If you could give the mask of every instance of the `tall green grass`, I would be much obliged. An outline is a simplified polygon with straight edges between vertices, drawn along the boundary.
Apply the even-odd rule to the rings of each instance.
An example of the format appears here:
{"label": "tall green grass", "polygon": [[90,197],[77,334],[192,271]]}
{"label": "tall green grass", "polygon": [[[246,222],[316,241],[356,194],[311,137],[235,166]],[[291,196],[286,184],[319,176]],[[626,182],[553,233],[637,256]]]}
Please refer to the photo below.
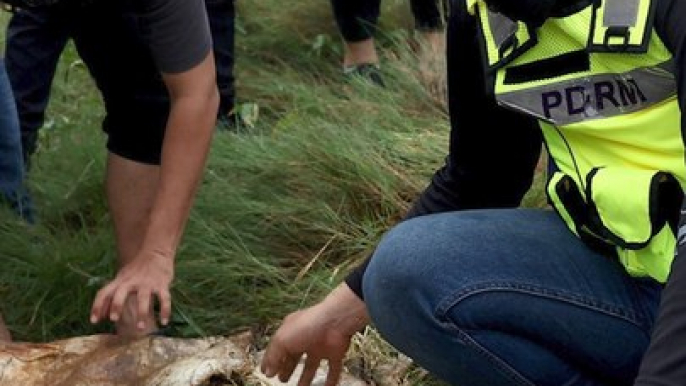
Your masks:
{"label": "tall green grass", "polygon": [[[240,3],[237,41],[239,110],[253,114],[251,120],[236,132],[217,131],[208,165],[177,259],[174,287],[174,318],[181,336],[224,334],[238,328],[274,326],[286,313],[312,303],[340,282],[349,270],[368,255],[382,234],[402,216],[447,153],[448,125],[445,104],[421,85],[416,57],[408,45],[412,36],[405,2],[386,2],[380,40],[388,87],[383,89],[360,82],[344,82],[340,73],[341,46],[326,2],[311,0],[285,3],[273,0]],[[17,340],[43,341],[107,330],[108,326],[90,326],[87,314],[95,291],[112,276],[115,257],[110,220],[102,186],[104,171],[104,138],[98,127],[103,114],[98,94],[70,46],[61,63],[38,153],[34,159],[29,181],[39,211],[40,223],[30,228],[15,219],[9,212],[0,208],[0,307]],[[538,205],[540,197],[532,196],[529,204]]]}

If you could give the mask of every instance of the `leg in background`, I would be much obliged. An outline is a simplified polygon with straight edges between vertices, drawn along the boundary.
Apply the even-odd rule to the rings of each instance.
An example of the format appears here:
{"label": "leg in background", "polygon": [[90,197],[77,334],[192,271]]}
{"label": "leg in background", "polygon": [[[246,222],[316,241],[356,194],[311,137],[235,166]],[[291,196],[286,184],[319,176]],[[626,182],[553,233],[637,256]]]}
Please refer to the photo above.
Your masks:
{"label": "leg in background", "polygon": [[205,0],[213,42],[213,46],[217,76],[217,84],[220,95],[220,104],[218,114],[218,120],[229,120],[233,119],[235,99],[235,86],[234,68],[235,58],[234,54],[235,42],[235,0]]}
{"label": "leg in background", "polygon": [[18,118],[11,88],[3,61],[0,58],[0,200],[7,202],[15,212],[29,223],[35,222],[35,216],[31,200],[24,185],[25,170],[23,160]]}
{"label": "leg in background", "polygon": [[[106,189],[110,211],[114,224],[119,267],[124,266],[134,258],[138,252],[144,239],[149,216],[156,193],[159,179],[159,165],[148,165],[126,159],[110,152],[108,156]],[[155,318],[151,318],[145,321],[148,328],[145,332],[137,330],[135,325],[136,313],[134,299],[130,297],[122,317],[116,326],[118,334],[122,336],[136,336],[157,330]]]}
{"label": "leg in background", "polygon": [[358,75],[368,79],[377,84],[384,85],[378,70],[379,59],[374,44],[373,34],[379,16],[380,0],[331,0],[332,8],[336,21],[344,41],[344,51],[343,66],[345,75]]}
{"label": "leg in background", "polygon": [[447,100],[446,61],[446,41],[445,26],[448,14],[448,0],[410,0],[411,7],[419,37],[419,46],[418,57],[420,68],[420,75],[424,83],[431,94],[440,100]]}
{"label": "leg in background", "polygon": [[36,151],[39,128],[43,125],[46,109],[49,99],[51,86],[60,56],[69,38],[68,30],[70,23],[69,12],[60,5],[30,9],[20,9],[15,11],[10,20],[7,31],[6,59],[7,65],[7,70],[14,93],[21,126],[21,132],[24,157],[27,164],[31,155]]}

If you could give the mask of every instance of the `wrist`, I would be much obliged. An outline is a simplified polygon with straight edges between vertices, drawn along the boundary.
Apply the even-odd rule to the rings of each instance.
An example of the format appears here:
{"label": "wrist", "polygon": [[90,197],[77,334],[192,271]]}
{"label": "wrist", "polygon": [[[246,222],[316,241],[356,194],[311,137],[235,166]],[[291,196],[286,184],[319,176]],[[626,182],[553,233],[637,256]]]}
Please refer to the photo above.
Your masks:
{"label": "wrist", "polygon": [[162,256],[173,257],[180,242],[183,225],[176,224],[170,219],[164,219],[163,217],[151,215],[150,220],[142,246],[140,251],[148,251]]}
{"label": "wrist", "polygon": [[168,229],[161,226],[157,226],[152,219],[146,232],[146,236],[144,239],[140,249],[140,254],[151,255],[167,259],[173,260],[179,243],[179,237],[177,233],[174,229]]}
{"label": "wrist", "polygon": [[151,255],[154,258],[167,261],[173,261],[175,256],[175,249],[171,247],[162,245],[150,244],[144,243],[140,250],[139,255],[144,256],[148,256],[148,259]]}
{"label": "wrist", "polygon": [[160,249],[143,245],[133,259],[127,262],[121,262],[120,268],[128,267],[135,270],[141,269],[141,267],[147,267],[154,266],[156,270],[162,270],[163,272],[174,273],[175,257],[174,252],[170,252],[169,250]]}
{"label": "wrist", "polygon": [[315,307],[319,307],[322,315],[329,320],[326,321],[331,327],[346,335],[351,336],[365,328],[369,323],[369,318],[365,303],[345,284],[341,284],[335,289],[320,303]]}

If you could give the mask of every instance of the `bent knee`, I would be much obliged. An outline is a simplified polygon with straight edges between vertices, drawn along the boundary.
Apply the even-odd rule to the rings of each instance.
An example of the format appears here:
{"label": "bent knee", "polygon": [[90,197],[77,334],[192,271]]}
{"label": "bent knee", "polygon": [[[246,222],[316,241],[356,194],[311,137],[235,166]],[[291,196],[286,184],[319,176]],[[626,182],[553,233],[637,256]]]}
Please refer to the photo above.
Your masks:
{"label": "bent knee", "polygon": [[363,288],[366,300],[370,296],[374,298],[379,296],[383,293],[403,293],[421,284],[424,272],[431,264],[431,257],[433,253],[427,240],[429,233],[426,226],[422,226],[421,222],[413,219],[402,223],[393,228],[386,234],[378,245],[373,255],[364,277]]}

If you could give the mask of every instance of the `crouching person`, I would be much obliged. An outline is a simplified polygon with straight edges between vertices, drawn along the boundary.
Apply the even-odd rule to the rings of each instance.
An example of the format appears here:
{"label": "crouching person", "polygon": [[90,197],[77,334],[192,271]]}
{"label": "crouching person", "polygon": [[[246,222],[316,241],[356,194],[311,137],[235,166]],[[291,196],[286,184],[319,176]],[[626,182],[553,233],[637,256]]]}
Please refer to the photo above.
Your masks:
{"label": "crouching person", "polygon": [[[526,386],[633,385],[650,340],[664,284],[678,277],[664,321],[678,314],[685,321],[683,257],[672,268],[686,177],[683,107],[686,100],[686,25],[682,22],[686,3],[675,0],[608,1],[552,0],[454,0],[448,30],[448,59],[451,129],[449,156],[406,218],[383,238],[372,257],[322,302],[288,316],[270,343],[262,365],[267,375],[288,379],[302,355],[307,355],[300,386],[309,385],[320,360],[328,360],[330,371],[328,386],[335,385],[351,335],[371,322],[390,343],[428,370],[453,385]],[[684,385],[684,360],[665,353],[686,352],[671,332],[684,331],[683,322],[661,328],[658,320],[657,343],[641,385]],[[517,208],[530,185],[543,139],[553,162],[546,190],[554,210]],[[673,370],[671,383],[662,382],[660,370]]]}

